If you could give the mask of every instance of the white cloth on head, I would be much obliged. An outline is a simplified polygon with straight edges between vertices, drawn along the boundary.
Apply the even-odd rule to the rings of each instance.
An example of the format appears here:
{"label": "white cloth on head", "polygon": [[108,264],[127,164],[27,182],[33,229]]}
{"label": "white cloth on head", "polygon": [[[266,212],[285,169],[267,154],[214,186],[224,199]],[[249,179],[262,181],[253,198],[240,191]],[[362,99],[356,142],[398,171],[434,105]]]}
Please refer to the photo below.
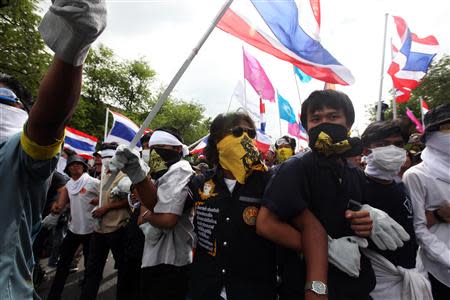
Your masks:
{"label": "white cloth on head", "polygon": [[188,155],[189,154],[189,150],[187,146],[185,145],[180,141],[173,135],[167,132],[159,130],[155,131],[154,131],[149,141],[149,147],[151,147],[155,145],[161,145],[178,146],[182,146],[183,150],[183,157]]}
{"label": "white cloth on head", "polygon": [[19,132],[23,131],[23,127],[28,118],[28,114],[24,110],[8,105],[0,103],[0,142]]}
{"label": "white cloth on head", "polygon": [[421,155],[421,159],[423,160],[424,166],[428,173],[430,175],[450,183],[450,133],[438,132],[432,132],[427,134],[426,147],[423,151]]}
{"label": "white cloth on head", "polygon": [[48,47],[54,51],[55,55],[67,63],[77,66],[82,65],[88,53],[90,46],[105,29],[107,20],[106,5],[104,0],[52,0],[52,4],[39,25],[39,31]]}
{"label": "white cloth on head", "polygon": [[428,229],[426,215],[426,211],[432,211],[444,206],[450,205],[450,199],[449,195],[450,187],[450,183],[432,176],[425,167],[424,162],[412,167],[406,171],[403,177],[403,181],[408,190],[410,195],[414,213],[414,226],[417,242],[420,247],[419,253],[423,264],[426,271],[432,274],[434,277],[450,288],[450,223],[443,223],[435,224]]}
{"label": "white cloth on head", "polygon": [[115,149],[104,149],[106,150],[102,150],[101,153],[102,158],[114,157],[113,156],[115,155],[116,151]]}
{"label": "white cloth on head", "polygon": [[367,249],[362,249],[363,252],[370,260],[376,276],[376,285],[374,290],[369,295],[375,300],[387,300],[391,299],[408,300],[433,300],[430,283],[426,277],[418,272],[417,269],[407,269],[394,265],[388,260],[377,252]]}
{"label": "white cloth on head", "polygon": [[363,157],[366,164],[365,173],[369,176],[375,178],[385,180],[394,180],[399,172],[402,166],[406,160],[406,152],[403,148],[397,147],[393,145],[383,147],[379,147],[371,149],[372,152],[367,156]]}

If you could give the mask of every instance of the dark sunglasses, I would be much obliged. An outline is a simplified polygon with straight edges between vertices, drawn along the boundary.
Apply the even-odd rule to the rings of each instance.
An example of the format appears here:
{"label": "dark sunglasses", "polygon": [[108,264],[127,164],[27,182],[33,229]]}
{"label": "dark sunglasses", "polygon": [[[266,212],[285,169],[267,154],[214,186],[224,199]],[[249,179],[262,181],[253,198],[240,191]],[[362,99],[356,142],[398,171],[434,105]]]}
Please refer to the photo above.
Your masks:
{"label": "dark sunglasses", "polygon": [[256,130],[251,128],[237,127],[235,127],[230,130],[230,132],[234,135],[232,136],[238,137],[242,136],[245,131],[251,139],[254,139],[256,136]]}

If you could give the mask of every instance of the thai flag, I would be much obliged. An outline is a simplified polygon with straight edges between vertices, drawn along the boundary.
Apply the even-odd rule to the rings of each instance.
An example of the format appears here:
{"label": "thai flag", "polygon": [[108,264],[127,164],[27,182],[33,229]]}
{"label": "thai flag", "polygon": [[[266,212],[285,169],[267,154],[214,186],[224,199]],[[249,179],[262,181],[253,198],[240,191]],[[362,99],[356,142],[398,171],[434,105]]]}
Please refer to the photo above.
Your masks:
{"label": "thai flag", "polygon": [[291,63],[299,68],[305,73],[315,78],[326,82],[347,85],[352,84],[354,79],[350,71],[340,63],[321,45],[319,36],[320,28],[320,0],[295,0],[271,1],[251,0],[252,7],[248,1],[240,1],[233,4],[233,9],[228,9],[218,24],[217,27],[259,49],[280,59]]}
{"label": "thai flag", "polygon": [[204,137],[200,142],[194,149],[190,151],[190,154],[198,154],[203,153],[204,150],[207,145],[209,135],[208,135]]}
{"label": "thai flag", "polygon": [[[119,113],[109,110],[113,116],[114,121],[111,129],[105,141],[108,143],[115,142],[119,144],[123,144],[128,146],[140,128],[131,120],[125,116]],[[142,148],[139,141],[136,146],[138,148]]]}
{"label": "thai flag", "polygon": [[66,148],[75,151],[79,155],[86,159],[90,159],[94,156],[91,155],[95,152],[95,148],[98,140],[96,137],[89,135],[85,133],[69,127],[65,127],[65,133],[64,148]]}
{"label": "thai flag", "polygon": [[388,74],[392,77],[394,87],[396,90],[396,101],[399,103],[404,103],[408,101],[412,90],[416,88],[420,84],[420,80],[424,77],[434,57],[439,50],[439,44],[436,38],[431,35],[424,38],[420,38],[415,34],[411,32],[406,23],[401,17],[393,16],[400,39],[400,46],[391,45],[395,56],[388,70]]}
{"label": "thai flag", "polygon": [[426,116],[425,115],[429,110],[428,104],[423,100],[421,102],[421,110],[422,116]]}
{"label": "thai flag", "polygon": [[269,136],[259,129],[258,128],[255,142],[255,144],[259,151],[265,154],[269,151],[271,143],[271,139],[270,136]]}

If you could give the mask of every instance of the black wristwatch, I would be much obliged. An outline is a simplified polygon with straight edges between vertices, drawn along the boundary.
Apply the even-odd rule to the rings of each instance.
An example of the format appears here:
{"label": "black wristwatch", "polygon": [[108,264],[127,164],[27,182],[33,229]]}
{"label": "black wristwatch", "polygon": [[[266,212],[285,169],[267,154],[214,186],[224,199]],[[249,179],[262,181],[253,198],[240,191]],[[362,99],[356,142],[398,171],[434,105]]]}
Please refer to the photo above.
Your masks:
{"label": "black wristwatch", "polygon": [[432,211],[433,215],[437,220],[438,222],[443,223],[447,223],[445,219],[441,217],[438,213],[439,209],[434,210]]}

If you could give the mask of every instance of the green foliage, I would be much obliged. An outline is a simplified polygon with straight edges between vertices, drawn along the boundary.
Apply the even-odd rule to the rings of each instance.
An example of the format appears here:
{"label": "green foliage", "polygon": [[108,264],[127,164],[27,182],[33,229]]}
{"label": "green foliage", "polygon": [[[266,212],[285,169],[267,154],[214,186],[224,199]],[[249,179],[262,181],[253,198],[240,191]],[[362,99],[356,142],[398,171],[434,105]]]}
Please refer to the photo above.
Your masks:
{"label": "green foliage", "polygon": [[0,47],[0,71],[15,77],[35,96],[37,94],[39,83],[48,67],[51,57],[45,50],[45,46],[37,29],[39,23],[42,18],[36,13],[38,0],[30,0],[24,1],[20,0],[6,1],[2,0],[1,4],[8,5],[0,9],[0,34],[1,38]]}
{"label": "green foliage", "polygon": [[[426,75],[422,80],[421,84],[417,88],[413,90],[410,99],[407,103],[397,105],[397,113],[398,117],[402,117],[406,116],[406,106],[410,109],[419,120],[421,115],[420,106],[420,99],[422,98],[428,105],[430,109],[444,103],[450,103],[450,55],[445,55],[439,60],[433,62]],[[371,120],[375,120],[376,111],[375,106],[371,106],[368,111]],[[385,119],[392,119],[393,111],[391,106],[385,113]],[[392,99],[390,99],[389,106],[392,103]]]}

